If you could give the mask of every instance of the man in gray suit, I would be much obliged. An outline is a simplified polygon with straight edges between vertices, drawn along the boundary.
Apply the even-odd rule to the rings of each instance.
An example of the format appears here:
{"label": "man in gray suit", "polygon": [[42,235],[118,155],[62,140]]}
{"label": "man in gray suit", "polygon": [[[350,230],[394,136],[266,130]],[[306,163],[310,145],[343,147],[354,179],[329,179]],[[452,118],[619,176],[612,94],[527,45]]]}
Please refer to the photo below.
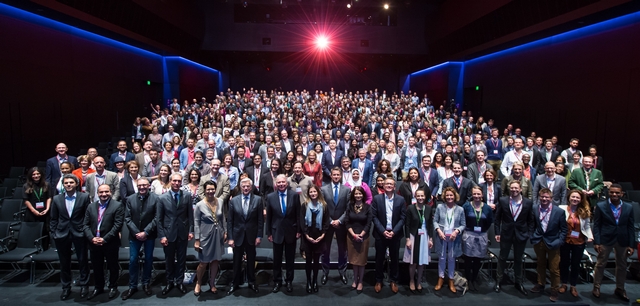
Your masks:
{"label": "man in gray suit", "polygon": [[87,256],[87,240],[85,239],[83,231],[85,215],[87,208],[91,202],[87,193],[76,192],[79,181],[75,175],[66,173],[63,177],[63,185],[66,192],[63,194],[56,195],[53,199],[51,207],[50,234],[55,243],[60,262],[60,278],[63,289],[60,299],[65,300],[70,296],[72,280],[71,265],[72,254],[74,248],[79,265],[80,276],[77,282],[81,287],[81,298],[87,297],[88,292],[89,266]]}
{"label": "man in gray suit", "polygon": [[327,208],[330,216],[331,225],[326,232],[324,242],[326,246],[322,255],[322,262],[323,275],[320,282],[324,285],[327,283],[327,278],[329,273],[331,245],[335,233],[336,240],[338,247],[338,270],[342,283],[347,285],[347,279],[345,274],[347,267],[347,231],[344,222],[346,210],[349,199],[350,189],[341,183],[342,175],[342,171],[340,167],[336,167],[331,170],[331,182],[320,189],[327,204]]}
{"label": "man in gray suit", "polygon": [[96,169],[96,172],[87,175],[86,182],[86,190],[89,196],[92,201],[98,201],[99,199],[97,191],[97,186],[104,184],[108,185],[111,189],[112,197],[115,200],[119,200],[120,195],[119,188],[119,180],[118,175],[114,172],[106,170],[105,167],[106,164],[104,158],[100,156],[96,156],[93,161],[93,163]]}
{"label": "man in gray suit", "polygon": [[535,182],[533,184],[533,190],[532,195],[534,204],[538,204],[538,194],[541,189],[546,188],[551,189],[553,196],[552,203],[554,206],[565,205],[567,204],[567,188],[566,179],[560,175],[555,174],[556,168],[554,162],[547,162],[544,166],[545,174],[539,175],[535,178]]}
{"label": "man in gray suit", "polygon": [[164,248],[166,263],[167,286],[163,289],[162,294],[166,295],[175,285],[184,295],[187,291],[183,283],[186,263],[186,257],[188,242],[194,238],[194,218],[191,194],[180,189],[182,185],[182,175],[175,173],[170,177],[171,190],[160,196],[157,212],[157,228],[160,241]]}
{"label": "man in gray suit", "polygon": [[130,245],[129,284],[129,290],[124,293],[121,299],[125,300],[131,297],[137,290],[139,270],[138,266],[140,249],[144,246],[144,251],[145,259],[143,268],[142,283],[143,290],[149,297],[152,293],[150,283],[153,260],[153,252],[157,235],[157,226],[156,221],[158,196],[154,193],[149,192],[149,179],[143,177],[137,180],[138,192],[131,195],[127,198],[125,210],[125,223],[129,230],[129,237],[122,237],[122,239],[129,239]]}
{"label": "man in gray suit", "polygon": [[229,246],[233,248],[233,266],[234,276],[233,283],[227,294],[230,295],[237,290],[239,285],[242,281],[243,275],[241,272],[243,256],[246,252],[247,268],[247,278],[250,289],[257,293],[259,289],[255,283],[255,268],[256,246],[260,245],[263,232],[263,201],[261,197],[252,193],[252,186],[253,182],[250,179],[246,178],[240,181],[240,187],[243,195],[234,197],[230,202],[227,229]]}

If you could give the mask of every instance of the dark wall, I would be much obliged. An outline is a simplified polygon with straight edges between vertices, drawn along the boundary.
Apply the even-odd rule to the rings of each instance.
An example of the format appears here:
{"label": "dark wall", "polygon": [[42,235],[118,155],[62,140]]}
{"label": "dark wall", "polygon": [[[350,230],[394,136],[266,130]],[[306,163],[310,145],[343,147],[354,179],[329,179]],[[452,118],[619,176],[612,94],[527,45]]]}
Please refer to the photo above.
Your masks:
{"label": "dark wall", "polygon": [[3,43],[0,49],[0,91],[2,95],[2,108],[6,114],[0,122],[0,140],[8,148],[0,159],[0,173],[6,173],[11,165],[30,166],[55,154],[54,149],[57,142],[64,142],[69,146],[71,155],[76,155],[79,149],[97,145],[98,141],[109,141],[111,137],[128,133],[134,118],[148,112],[145,108],[157,94],[156,86],[146,86],[146,80],[162,84],[162,61],[160,56],[95,38],[59,24],[48,22],[42,18],[23,13],[19,14],[3,6],[0,13],[0,39]]}
{"label": "dark wall", "polygon": [[589,145],[596,144],[605,161],[605,178],[621,181],[634,181],[636,186],[640,186],[640,180],[637,175],[640,169],[633,156],[640,148],[640,143],[633,138],[638,113],[640,109],[640,41],[631,38],[640,36],[640,16],[633,16],[603,26],[559,36],[528,47],[465,62],[465,86],[483,86],[483,116],[496,119],[497,127],[505,127],[509,122],[522,129],[527,136],[532,130],[546,138],[557,135],[562,146],[566,147],[571,137],[580,138],[580,149],[586,151]]}
{"label": "dark wall", "polygon": [[219,88],[220,76],[218,71],[185,59],[178,57],[165,57],[164,62],[165,68],[164,91],[164,104],[169,99],[178,98],[180,105],[185,100],[192,101],[194,98],[200,101],[201,97],[205,97],[211,102],[219,92]]}
{"label": "dark wall", "polygon": [[451,66],[446,64],[440,66],[428,69],[427,71],[419,72],[410,75],[410,87],[412,91],[417,92],[420,98],[426,93],[434,106],[442,105],[443,101],[449,99]]}

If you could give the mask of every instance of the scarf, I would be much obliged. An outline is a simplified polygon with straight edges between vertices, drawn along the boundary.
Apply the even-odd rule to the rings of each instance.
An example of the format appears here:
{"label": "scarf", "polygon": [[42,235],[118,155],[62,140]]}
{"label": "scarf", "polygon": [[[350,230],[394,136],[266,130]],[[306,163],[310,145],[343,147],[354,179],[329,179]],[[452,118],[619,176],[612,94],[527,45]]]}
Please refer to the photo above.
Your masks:
{"label": "scarf", "polygon": [[315,225],[317,229],[322,230],[322,226],[323,212],[321,205],[317,205],[319,204],[317,202],[314,206],[313,202],[308,202],[305,217],[305,223],[307,227],[309,227],[313,226],[312,221],[312,216],[314,215],[316,216]]}

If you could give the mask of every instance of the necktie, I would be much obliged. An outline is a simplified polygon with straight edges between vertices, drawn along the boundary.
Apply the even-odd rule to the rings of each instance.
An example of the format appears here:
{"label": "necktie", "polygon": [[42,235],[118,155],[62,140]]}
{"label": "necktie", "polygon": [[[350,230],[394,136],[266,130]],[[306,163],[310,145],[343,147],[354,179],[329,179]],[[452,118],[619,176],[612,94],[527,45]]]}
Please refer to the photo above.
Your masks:
{"label": "necktie", "polygon": [[286,210],[285,197],[285,193],[280,193],[281,204],[283,215],[286,215]]}
{"label": "necktie", "polygon": [[244,198],[243,206],[243,210],[245,217],[247,216],[248,212],[248,202],[249,198],[250,197],[246,196]]}
{"label": "necktie", "polygon": [[179,206],[179,193],[175,193],[174,196],[176,202],[176,206]]}
{"label": "necktie", "polygon": [[338,201],[338,185],[334,185],[334,205],[337,205]]}

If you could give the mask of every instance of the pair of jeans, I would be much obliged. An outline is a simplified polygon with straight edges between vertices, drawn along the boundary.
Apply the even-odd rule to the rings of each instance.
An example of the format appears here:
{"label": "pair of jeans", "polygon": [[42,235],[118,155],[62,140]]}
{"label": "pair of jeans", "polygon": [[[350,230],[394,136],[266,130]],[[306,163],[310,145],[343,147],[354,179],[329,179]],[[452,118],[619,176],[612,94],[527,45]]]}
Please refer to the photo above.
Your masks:
{"label": "pair of jeans", "polygon": [[148,239],[143,241],[137,240],[129,240],[130,248],[129,279],[129,288],[137,288],[139,276],[139,256],[141,248],[144,247],[144,261],[142,277],[142,285],[149,285],[151,277],[153,261],[153,252],[155,244],[155,239]]}

